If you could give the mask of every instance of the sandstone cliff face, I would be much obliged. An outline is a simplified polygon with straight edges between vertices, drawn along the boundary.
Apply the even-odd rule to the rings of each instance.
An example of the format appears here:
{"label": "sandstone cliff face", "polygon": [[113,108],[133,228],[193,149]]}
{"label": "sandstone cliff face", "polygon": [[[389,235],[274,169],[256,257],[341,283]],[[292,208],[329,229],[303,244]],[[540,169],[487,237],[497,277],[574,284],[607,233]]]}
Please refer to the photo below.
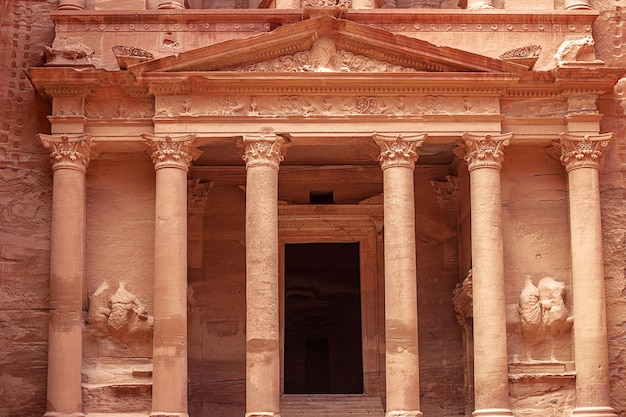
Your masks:
{"label": "sandstone cliff face", "polygon": [[47,104],[37,96],[24,72],[28,67],[42,64],[41,48],[52,41],[54,29],[47,13],[55,7],[54,1],[17,0],[0,3],[0,108],[0,400],[0,415],[13,417],[42,415],[45,411],[48,319],[49,243],[50,225],[51,179],[47,155],[36,141],[35,134],[50,129],[46,125]]}
{"label": "sandstone cliff face", "polygon": [[[604,154],[601,169],[601,194],[605,269],[609,347],[609,360],[611,376],[611,397],[613,406],[619,415],[626,413],[626,376],[624,372],[626,365],[626,209],[625,203],[626,197],[626,78],[622,78],[616,86],[612,94],[598,103],[599,109],[605,116],[602,122],[603,132],[615,132],[614,139]],[[623,0],[614,2],[602,0],[594,2],[594,7],[600,10],[600,15],[594,27],[594,35],[597,39],[596,48],[598,58],[613,66],[626,66],[626,47],[624,33],[626,22],[622,9],[626,4]]]}

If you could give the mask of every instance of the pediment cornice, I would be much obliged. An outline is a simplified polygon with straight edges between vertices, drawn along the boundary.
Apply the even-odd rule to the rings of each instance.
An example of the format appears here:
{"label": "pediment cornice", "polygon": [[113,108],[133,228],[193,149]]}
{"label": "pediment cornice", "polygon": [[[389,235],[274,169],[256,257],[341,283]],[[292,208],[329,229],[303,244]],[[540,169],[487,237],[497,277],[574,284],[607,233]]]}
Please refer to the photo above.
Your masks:
{"label": "pediment cornice", "polygon": [[277,72],[414,72],[459,72],[522,73],[528,69],[524,66],[452,48],[438,46],[422,40],[394,34],[386,30],[375,28],[343,19],[322,16],[283,26],[272,31],[242,39],[231,40],[132,66],[130,70],[139,77],[149,72],[205,72],[228,71]]}

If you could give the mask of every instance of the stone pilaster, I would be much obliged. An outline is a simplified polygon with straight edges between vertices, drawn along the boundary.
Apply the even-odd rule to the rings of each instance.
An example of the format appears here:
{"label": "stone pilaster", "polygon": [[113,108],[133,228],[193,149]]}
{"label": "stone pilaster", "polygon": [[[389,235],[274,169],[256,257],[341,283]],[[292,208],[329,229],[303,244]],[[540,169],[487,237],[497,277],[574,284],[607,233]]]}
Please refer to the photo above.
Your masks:
{"label": "stone pilaster", "polygon": [[85,272],[86,170],[91,156],[91,138],[89,134],[67,135],[49,135],[39,134],[39,138],[45,148],[49,149],[53,175],[52,217],[51,224],[49,326],[48,356],[47,405],[46,417],[73,417],[82,416],[81,370],[82,354],[82,304]]}
{"label": "stone pilaster", "polygon": [[420,409],[417,292],[415,229],[414,185],[413,172],[418,155],[415,149],[422,145],[427,135],[385,135],[376,134],[373,138],[381,150],[379,161],[383,170],[384,210],[385,300],[386,375],[386,417],[414,417],[423,415]]}
{"label": "stone pilaster", "polygon": [[573,412],[573,416],[582,417],[616,416],[610,405],[608,352],[602,237],[598,166],[601,155],[601,148],[605,147],[612,137],[611,133],[600,135],[584,135],[562,134],[560,142],[560,159],[568,174],[569,206],[574,316],[574,347],[576,374],[576,407]]}
{"label": "stone pilaster", "polygon": [[204,213],[206,206],[209,193],[213,185],[213,182],[203,182],[196,179],[188,180],[188,245],[189,243],[188,251],[189,281],[198,280],[202,279],[204,260],[203,252],[204,248],[203,242],[204,238],[203,228],[204,230]]}
{"label": "stone pilaster", "polygon": [[279,164],[284,158],[287,142],[285,138],[272,134],[244,135],[243,142],[243,159],[246,164],[247,173],[246,180],[246,376],[246,417],[279,417],[280,375],[279,332],[278,237],[278,176]]}
{"label": "stone pilaster", "polygon": [[513,416],[509,405],[508,388],[507,338],[502,226],[500,170],[504,155],[503,150],[508,144],[513,134],[493,135],[477,135],[467,133],[463,135],[464,155],[470,174],[471,212],[471,233],[473,292],[474,360],[475,416],[504,417]]}
{"label": "stone pilaster", "polygon": [[187,417],[187,235],[187,173],[191,162],[200,154],[194,146],[195,135],[169,136],[142,135],[149,145],[156,172],[154,295],[153,373],[152,404],[151,417]]}

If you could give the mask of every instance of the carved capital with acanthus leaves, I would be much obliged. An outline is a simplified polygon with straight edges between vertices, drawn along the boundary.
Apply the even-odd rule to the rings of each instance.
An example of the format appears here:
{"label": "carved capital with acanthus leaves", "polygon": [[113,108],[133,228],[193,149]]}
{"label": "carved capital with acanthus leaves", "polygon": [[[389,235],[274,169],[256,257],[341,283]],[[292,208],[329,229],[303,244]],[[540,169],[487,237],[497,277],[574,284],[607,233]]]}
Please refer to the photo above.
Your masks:
{"label": "carved capital with acanthus leaves", "polygon": [[561,133],[561,138],[557,145],[560,151],[559,158],[567,172],[579,168],[598,168],[601,155],[601,148],[606,147],[609,141],[613,136],[613,133],[590,135],[578,135],[567,133]]}
{"label": "carved capital with acanthus leaves", "polygon": [[418,158],[417,148],[422,146],[428,134],[403,135],[403,134],[388,135],[382,134],[374,134],[374,140],[379,147],[381,151],[378,158],[382,170],[393,167],[405,167],[413,169]]}
{"label": "carved capital with acanthus leaves", "polygon": [[46,149],[50,150],[50,160],[53,170],[62,169],[73,169],[85,173],[90,160],[92,151],[91,134],[77,134],[67,135],[69,134],[56,135],[38,134],[38,138]]}
{"label": "carved capital with acanthus leaves", "polygon": [[463,139],[460,143],[461,147],[456,149],[455,152],[458,156],[463,158],[467,164],[469,172],[479,168],[494,168],[499,170],[504,159],[504,147],[508,146],[509,142],[513,135],[512,133],[492,135],[490,134],[479,135],[468,133],[463,133]]}
{"label": "carved capital with acanthus leaves", "polygon": [[286,153],[286,149],[291,142],[286,138],[272,133],[263,133],[254,135],[245,135],[242,142],[243,146],[243,152],[242,159],[245,161],[247,169],[260,166],[267,166],[277,170],[279,169],[280,162],[282,162]]}
{"label": "carved capital with acanthus leaves", "polygon": [[196,159],[202,153],[195,146],[195,134],[190,134],[177,136],[165,135],[164,136],[144,134],[141,136],[146,140],[156,170],[163,168],[175,168],[187,171],[192,161]]}

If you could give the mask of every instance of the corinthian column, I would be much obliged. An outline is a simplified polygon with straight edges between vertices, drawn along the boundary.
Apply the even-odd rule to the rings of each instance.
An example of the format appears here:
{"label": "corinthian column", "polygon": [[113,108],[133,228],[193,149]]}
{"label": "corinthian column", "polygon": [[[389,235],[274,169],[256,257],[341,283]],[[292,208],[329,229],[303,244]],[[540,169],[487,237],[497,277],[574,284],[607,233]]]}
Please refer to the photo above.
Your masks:
{"label": "corinthian column", "polygon": [[504,417],[513,416],[509,405],[508,386],[507,339],[501,204],[501,164],[504,158],[503,148],[508,145],[512,134],[494,135],[476,135],[465,133],[463,137],[464,155],[470,174],[471,212],[471,234],[473,289],[474,364],[475,407],[474,416]]}
{"label": "corinthian column", "polygon": [[86,134],[72,135],[49,135],[39,134],[39,139],[50,152],[53,175],[52,216],[51,225],[49,323],[47,399],[47,410],[45,417],[73,417],[82,416],[81,379],[82,344],[82,304],[85,269],[85,234],[86,212],[85,178],[91,152],[90,135]]}
{"label": "corinthian column", "polygon": [[420,408],[417,303],[414,186],[413,171],[418,156],[416,149],[426,138],[425,134],[406,136],[400,134],[391,136],[377,134],[373,138],[381,150],[379,160],[383,171],[384,201],[385,308],[386,368],[386,417],[413,417],[422,415]]}
{"label": "corinthian column", "polygon": [[142,135],[150,147],[152,159],[155,165],[156,176],[154,294],[153,374],[152,401],[152,410],[151,417],[187,417],[187,228],[187,173],[192,160],[200,154],[193,146],[195,135],[171,136]]}
{"label": "corinthian column", "polygon": [[57,9],[62,10],[84,10],[85,8],[85,0],[59,0],[59,4],[57,8]]}
{"label": "corinthian column", "polygon": [[278,175],[279,165],[285,154],[286,140],[274,134],[244,135],[243,142],[244,149],[243,158],[247,168],[246,189],[246,393],[246,417],[279,417],[280,371],[279,336],[278,249]]}
{"label": "corinthian column", "polygon": [[467,5],[466,9],[469,10],[492,9],[495,8],[492,2],[492,0],[467,0]]}
{"label": "corinthian column", "polygon": [[576,374],[576,407],[573,412],[574,416],[583,417],[616,416],[615,411],[610,406],[607,332],[600,202],[598,167],[602,149],[612,137],[612,133],[602,135],[584,135],[562,134],[560,144],[561,155],[560,159],[568,173],[569,205],[574,317],[574,347]]}
{"label": "corinthian column", "polygon": [[590,10],[593,8],[591,8],[589,0],[565,0],[563,8],[566,10]]}

